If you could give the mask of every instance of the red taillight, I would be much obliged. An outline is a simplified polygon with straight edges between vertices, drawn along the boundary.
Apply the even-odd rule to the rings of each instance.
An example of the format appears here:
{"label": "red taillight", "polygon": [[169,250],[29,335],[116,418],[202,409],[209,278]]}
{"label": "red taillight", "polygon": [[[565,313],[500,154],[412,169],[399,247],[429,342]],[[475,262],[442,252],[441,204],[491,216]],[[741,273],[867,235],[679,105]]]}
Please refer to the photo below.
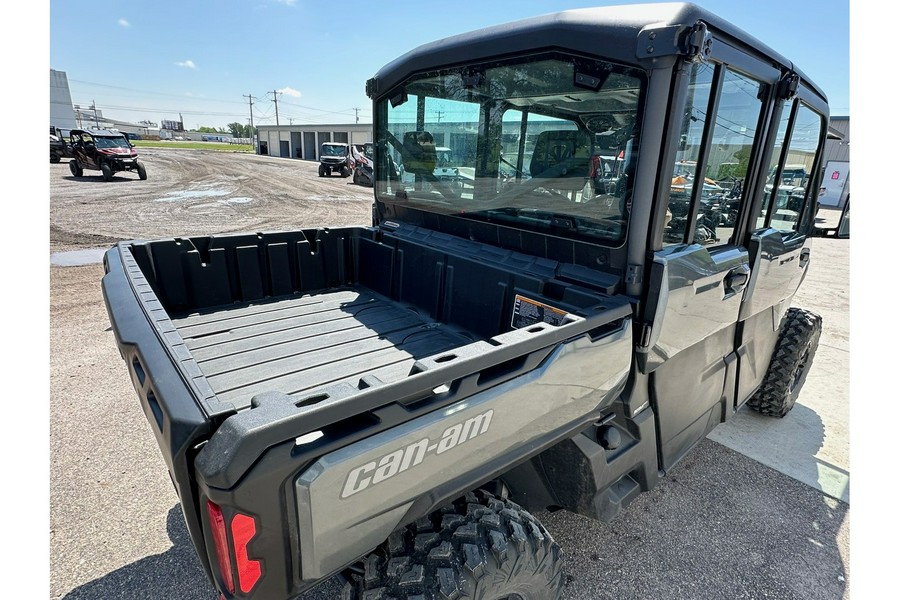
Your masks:
{"label": "red taillight", "polygon": [[256,526],[255,521],[252,517],[242,514],[236,514],[232,521],[231,526],[234,543],[239,586],[242,593],[248,593],[254,586],[261,576],[261,570],[260,561],[248,559],[247,545],[256,534]]}
{"label": "red taillight", "polygon": [[207,508],[219,570],[227,589],[230,594],[234,594],[234,582],[229,555],[225,522],[222,512],[219,506],[208,500]]}

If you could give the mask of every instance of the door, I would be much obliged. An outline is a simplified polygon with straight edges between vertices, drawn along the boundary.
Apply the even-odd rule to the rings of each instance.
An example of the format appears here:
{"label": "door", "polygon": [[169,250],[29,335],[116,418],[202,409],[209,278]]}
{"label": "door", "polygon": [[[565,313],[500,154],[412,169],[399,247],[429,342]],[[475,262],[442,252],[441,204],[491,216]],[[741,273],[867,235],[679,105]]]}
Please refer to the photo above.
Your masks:
{"label": "door", "polygon": [[316,160],[318,156],[317,152],[315,132],[303,132],[303,141],[304,149],[303,153],[306,160]]}
{"label": "door", "polygon": [[765,140],[774,79],[779,75],[774,69],[762,69],[755,75],[752,69],[711,62],[685,65],[675,78],[684,110],[675,109],[669,127],[672,137],[665,160],[671,170],[660,175],[657,209],[661,221],[647,288],[645,343],[638,356],[638,367],[649,375],[650,401],[656,415],[662,469],[669,469],[698,441],[733,411],[736,375],[735,343],[743,294],[751,273],[750,253],[745,245],[745,223],[754,192],[753,178]]}
{"label": "door", "polygon": [[290,157],[290,145],[289,141],[285,140],[280,140],[279,144],[280,156],[283,157]]}
{"label": "door", "polygon": [[741,327],[737,350],[740,364],[740,376],[736,398],[737,405],[745,402],[760,384],[768,367],[775,344],[780,323],[807,270],[811,256],[807,233],[814,224],[819,193],[820,158],[824,146],[828,119],[826,105],[811,92],[801,87],[798,96],[784,103],[773,122],[774,145],[766,162],[767,168],[760,173],[761,201],[750,222],[749,248],[752,270],[739,315]]}

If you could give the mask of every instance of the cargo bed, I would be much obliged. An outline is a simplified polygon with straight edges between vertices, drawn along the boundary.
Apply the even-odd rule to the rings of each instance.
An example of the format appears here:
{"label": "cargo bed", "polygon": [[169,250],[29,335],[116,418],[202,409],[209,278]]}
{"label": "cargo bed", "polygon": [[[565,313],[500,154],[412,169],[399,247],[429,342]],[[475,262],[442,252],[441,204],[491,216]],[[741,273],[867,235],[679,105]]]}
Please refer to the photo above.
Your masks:
{"label": "cargo bed", "polygon": [[[401,224],[394,229],[374,228],[323,229],[122,242],[105,254],[104,297],[117,343],[174,483],[195,545],[209,549],[203,527],[204,499],[247,508],[274,521],[253,543],[265,545],[274,565],[297,564],[296,547],[284,546],[283,532],[297,526],[282,500],[292,496],[297,474],[324,455],[392,431],[392,436],[465,406],[469,400],[498,416],[492,431],[502,436],[510,450],[490,469],[505,469],[539,449],[521,440],[517,417],[541,414],[542,444],[552,444],[598,417],[610,405],[624,382],[631,360],[631,303],[620,292],[620,275]],[[451,477],[435,487],[434,501],[453,493],[466,482]],[[308,577],[330,570],[331,559],[324,554],[305,567]],[[566,374],[573,369],[591,371],[586,384],[572,387]],[[441,472],[463,469],[475,476],[481,472],[453,460]],[[258,495],[262,488],[283,492]],[[209,554],[200,556],[209,569]]]}
{"label": "cargo bed", "polygon": [[276,391],[289,395],[301,395],[310,389],[342,383],[356,384],[363,375],[373,376],[385,383],[396,382],[409,374],[416,360],[476,341],[472,334],[437,322],[411,307],[397,303],[359,284],[272,302],[231,306],[226,309],[172,318],[172,322],[219,401],[232,403],[237,410],[248,407],[253,396],[262,392]]}
{"label": "cargo bed", "polygon": [[[323,229],[123,242],[107,254],[104,291],[115,333],[145,411],[173,472],[191,464],[190,454],[204,448],[195,465],[208,483],[223,488],[233,485],[267,448],[310,432],[331,431],[320,443],[343,442],[366,435],[534,370],[560,343],[586,336],[593,339],[623,328],[632,311],[628,299],[617,293],[621,280],[615,275],[403,225],[392,231],[369,228]],[[404,407],[390,418],[374,413],[390,405]]]}

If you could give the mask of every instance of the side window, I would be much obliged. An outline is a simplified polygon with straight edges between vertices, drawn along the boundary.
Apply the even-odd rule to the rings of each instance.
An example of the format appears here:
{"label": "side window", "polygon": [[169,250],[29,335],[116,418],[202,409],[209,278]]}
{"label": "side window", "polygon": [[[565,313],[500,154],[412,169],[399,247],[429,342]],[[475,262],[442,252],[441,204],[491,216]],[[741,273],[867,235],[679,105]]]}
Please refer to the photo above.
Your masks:
{"label": "side window", "polygon": [[763,106],[762,100],[765,89],[763,84],[739,73],[726,70],[707,164],[704,192],[698,216],[698,224],[703,219],[704,225],[713,231],[715,240],[709,243],[714,244],[730,242],[735,244],[734,225],[746,198],[744,185]]}
{"label": "side window", "polygon": [[687,99],[680,131],[679,149],[672,176],[663,240],[664,245],[678,244],[691,241],[692,236],[686,236],[690,215],[691,193],[697,163],[700,153],[711,94],[715,66],[711,64],[694,64],[692,69]]}
{"label": "side window", "polygon": [[[711,97],[713,86],[713,65],[694,65],[681,134],[680,150],[677,155],[673,175],[663,244],[694,243],[713,246],[733,241],[734,227],[745,198],[744,185],[759,124],[764,90],[763,84],[735,71],[722,67],[721,90],[717,98]],[[707,125],[708,114],[715,105],[715,118]],[[709,141],[703,140],[706,133]]]}
{"label": "side window", "polygon": [[765,187],[763,201],[756,219],[756,229],[765,228],[770,207],[772,195],[775,190],[773,183],[777,169],[787,145],[787,132],[788,126],[792,112],[792,104],[785,104],[780,120],[770,163],[767,168],[767,181]]}
{"label": "side window", "polygon": [[815,198],[816,190],[811,190],[810,184],[813,180],[813,169],[820,140],[823,130],[823,117],[801,103],[796,112],[796,116],[789,129],[790,141],[782,148],[780,153],[774,154],[765,188],[765,198],[760,217],[768,221],[768,225],[784,233],[789,233],[797,230],[805,201],[809,197]]}

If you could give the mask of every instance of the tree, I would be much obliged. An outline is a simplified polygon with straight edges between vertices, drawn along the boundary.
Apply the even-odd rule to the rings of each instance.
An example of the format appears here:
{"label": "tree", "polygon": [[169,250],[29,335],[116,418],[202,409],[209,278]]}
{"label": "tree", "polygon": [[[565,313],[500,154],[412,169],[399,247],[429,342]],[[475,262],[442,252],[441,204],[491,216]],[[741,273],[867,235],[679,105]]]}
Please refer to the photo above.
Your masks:
{"label": "tree", "polygon": [[232,122],[227,125],[227,127],[231,134],[235,137],[244,137],[244,128],[245,126],[240,123],[236,122]]}

